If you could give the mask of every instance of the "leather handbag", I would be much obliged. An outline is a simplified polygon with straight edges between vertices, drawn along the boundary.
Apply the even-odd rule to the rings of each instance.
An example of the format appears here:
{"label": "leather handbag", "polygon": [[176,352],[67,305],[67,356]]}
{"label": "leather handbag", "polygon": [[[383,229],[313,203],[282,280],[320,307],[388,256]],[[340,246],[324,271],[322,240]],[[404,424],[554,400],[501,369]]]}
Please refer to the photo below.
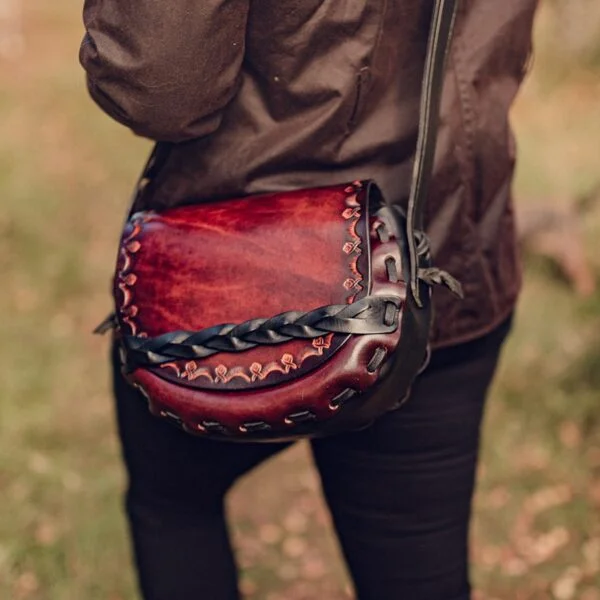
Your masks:
{"label": "leather handbag", "polygon": [[[221,440],[242,441],[271,441],[332,434],[361,428],[402,403],[426,360],[431,319],[430,286],[442,283],[460,295],[460,286],[450,275],[432,267],[428,241],[422,230],[422,214],[432,167],[445,60],[456,10],[457,0],[435,0],[423,80],[419,132],[408,210],[386,202],[374,181],[359,181],[317,189],[308,189],[192,204],[157,212],[139,212],[130,216],[122,234],[114,282],[115,315],[98,330],[115,327],[126,378],[145,395],[152,413],[194,434]],[[152,158],[143,177],[152,177]]]}

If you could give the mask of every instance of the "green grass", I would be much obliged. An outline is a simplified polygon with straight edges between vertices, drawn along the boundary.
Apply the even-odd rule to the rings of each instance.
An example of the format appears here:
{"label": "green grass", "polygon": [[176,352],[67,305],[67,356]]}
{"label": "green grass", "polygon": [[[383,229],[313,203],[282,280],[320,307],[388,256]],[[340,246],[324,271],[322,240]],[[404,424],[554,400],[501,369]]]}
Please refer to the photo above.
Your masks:
{"label": "green grass", "polygon": [[[133,183],[150,146],[103,116],[87,97],[76,58],[81,30],[79,8],[63,0],[50,3],[34,0],[26,4],[26,53],[0,72],[0,191],[0,266],[2,277],[0,336],[0,488],[4,496],[0,516],[0,598],[32,600],[133,600],[135,596],[121,497],[124,481],[114,429],[108,382],[106,341],[89,335],[91,330],[109,308],[108,284],[123,214]],[[473,537],[474,576],[481,600],[598,600],[600,557],[600,426],[597,406],[600,395],[600,293],[588,300],[578,299],[544,259],[530,260],[514,333],[507,346],[487,414]],[[305,447],[301,445],[244,479],[229,500],[247,598],[256,600],[347,598],[347,580]],[[600,121],[597,75],[573,66],[550,45],[558,25],[552,11],[546,9],[539,20],[537,68],[521,96],[514,117],[521,152],[516,186],[519,202],[568,206],[572,198],[598,184]],[[600,272],[600,211],[596,210],[583,223],[584,240],[596,272]]]}

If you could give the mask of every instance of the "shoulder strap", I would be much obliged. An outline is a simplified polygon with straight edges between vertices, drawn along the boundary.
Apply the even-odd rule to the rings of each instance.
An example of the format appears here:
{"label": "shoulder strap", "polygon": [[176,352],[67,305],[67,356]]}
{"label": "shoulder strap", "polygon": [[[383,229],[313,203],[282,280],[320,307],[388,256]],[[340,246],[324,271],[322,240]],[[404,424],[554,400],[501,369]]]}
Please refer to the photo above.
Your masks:
{"label": "shoulder strap", "polygon": [[433,167],[437,138],[440,106],[444,79],[446,55],[451,41],[458,0],[435,0],[422,85],[419,130],[407,215],[407,234],[410,258],[410,287],[416,303],[420,306],[418,257],[416,232],[423,230],[423,214]]}

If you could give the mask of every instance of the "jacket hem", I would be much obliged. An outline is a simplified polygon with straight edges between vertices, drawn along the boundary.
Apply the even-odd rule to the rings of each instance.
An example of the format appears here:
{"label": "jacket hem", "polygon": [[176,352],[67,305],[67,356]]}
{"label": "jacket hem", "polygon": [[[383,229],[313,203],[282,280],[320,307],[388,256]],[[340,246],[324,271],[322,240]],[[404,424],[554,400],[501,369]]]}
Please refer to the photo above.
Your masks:
{"label": "jacket hem", "polygon": [[473,341],[486,335],[492,332],[508,319],[515,310],[518,300],[516,297],[507,307],[504,311],[499,312],[497,316],[491,321],[480,327],[472,329],[468,332],[458,336],[453,336],[432,341],[431,346],[431,350],[438,350],[454,346]]}

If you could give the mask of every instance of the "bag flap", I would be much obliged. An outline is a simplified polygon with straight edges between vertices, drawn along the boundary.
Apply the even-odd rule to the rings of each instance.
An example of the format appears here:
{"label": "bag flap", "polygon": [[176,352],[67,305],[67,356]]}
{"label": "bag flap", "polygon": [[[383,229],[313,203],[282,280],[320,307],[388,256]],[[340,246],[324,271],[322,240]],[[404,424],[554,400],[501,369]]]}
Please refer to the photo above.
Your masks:
{"label": "bag flap", "polygon": [[[151,337],[178,330],[194,331],[221,324],[236,324],[251,319],[271,317],[287,311],[308,311],[331,304],[350,304],[368,294],[371,288],[368,225],[370,184],[355,183],[351,185],[287,192],[179,207],[159,213],[145,212],[134,215],[124,230],[114,284],[118,321],[123,334]],[[201,360],[176,361],[151,368],[157,375],[180,384],[205,389],[240,390],[278,384],[313,370],[330,358],[350,336],[330,334],[313,340],[296,340],[273,346],[262,346],[240,353],[219,353]]]}

